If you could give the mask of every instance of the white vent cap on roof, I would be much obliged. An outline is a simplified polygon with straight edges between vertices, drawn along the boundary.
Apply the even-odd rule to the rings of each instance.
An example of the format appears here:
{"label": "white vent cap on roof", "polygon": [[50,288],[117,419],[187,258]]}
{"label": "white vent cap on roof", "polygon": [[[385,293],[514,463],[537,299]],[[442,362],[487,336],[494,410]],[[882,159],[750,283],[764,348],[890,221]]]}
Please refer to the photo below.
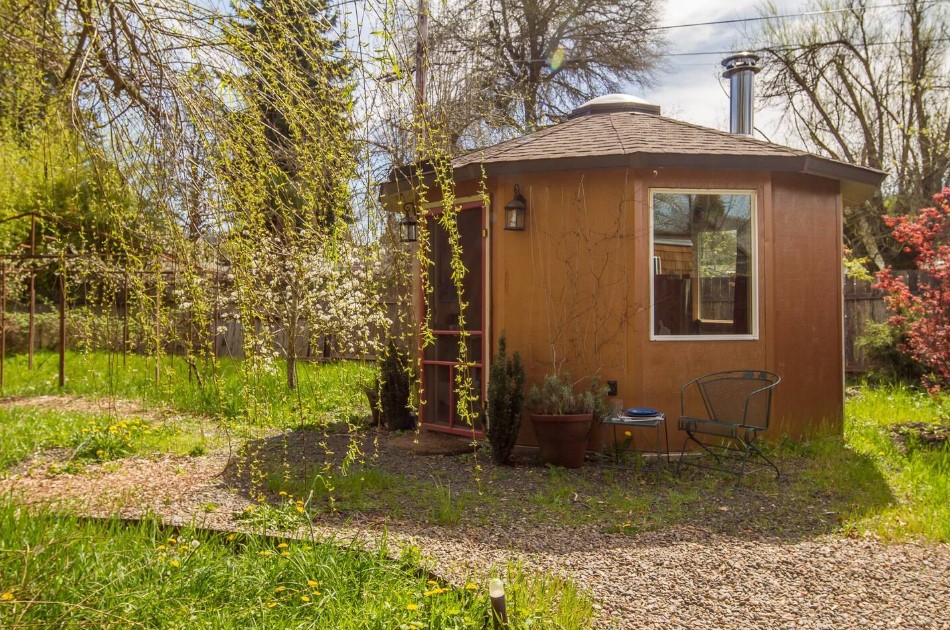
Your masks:
{"label": "white vent cap on roof", "polygon": [[630,112],[635,112],[659,115],[661,111],[659,106],[650,103],[641,98],[627,94],[615,93],[593,98],[573,110],[569,117],[570,118],[599,113]]}

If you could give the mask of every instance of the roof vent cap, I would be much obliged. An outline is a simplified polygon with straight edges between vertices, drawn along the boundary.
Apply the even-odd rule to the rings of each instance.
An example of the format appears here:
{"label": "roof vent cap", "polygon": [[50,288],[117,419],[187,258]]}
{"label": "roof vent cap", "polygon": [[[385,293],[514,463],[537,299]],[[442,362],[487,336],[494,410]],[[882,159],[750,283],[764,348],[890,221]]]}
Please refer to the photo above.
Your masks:
{"label": "roof vent cap", "polygon": [[661,111],[660,106],[652,104],[638,97],[626,94],[615,93],[597,97],[586,102],[573,110],[568,118],[604,113],[627,112],[634,112],[659,115]]}

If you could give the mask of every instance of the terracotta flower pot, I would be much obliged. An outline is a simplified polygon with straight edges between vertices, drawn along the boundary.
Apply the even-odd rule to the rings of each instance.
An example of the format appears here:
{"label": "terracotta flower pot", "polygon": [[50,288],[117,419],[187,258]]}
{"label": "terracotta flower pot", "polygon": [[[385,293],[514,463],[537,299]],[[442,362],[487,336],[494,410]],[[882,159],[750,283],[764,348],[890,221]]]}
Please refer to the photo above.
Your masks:
{"label": "terracotta flower pot", "polygon": [[530,414],[530,416],[540,449],[542,459],[545,463],[568,468],[580,468],[583,464],[586,451],[588,434],[593,420],[593,413],[574,415],[550,415]]}

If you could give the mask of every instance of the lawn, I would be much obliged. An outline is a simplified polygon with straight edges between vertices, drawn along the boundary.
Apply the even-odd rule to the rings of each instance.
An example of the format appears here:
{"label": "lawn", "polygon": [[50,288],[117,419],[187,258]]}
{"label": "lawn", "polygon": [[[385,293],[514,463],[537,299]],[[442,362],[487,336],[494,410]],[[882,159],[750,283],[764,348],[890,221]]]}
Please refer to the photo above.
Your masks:
{"label": "lawn", "polygon": [[156,382],[155,359],[130,353],[126,356],[102,352],[68,352],[66,360],[66,385],[61,391],[58,387],[58,354],[43,351],[35,355],[34,370],[28,370],[26,355],[7,356],[2,396],[31,396],[56,393],[135,400],[170,408],[180,412],[236,422],[242,425],[280,427],[352,421],[370,413],[363,388],[375,380],[377,372],[375,364],[352,361],[330,363],[298,362],[299,386],[296,392],[288,391],[284,383],[283,364],[279,362],[264,364],[257,370],[248,369],[249,364],[236,359],[222,358],[213,363],[199,364],[197,372],[182,359],[163,355],[159,365],[159,378]]}
{"label": "lawn", "polygon": [[[411,548],[401,560],[390,558],[385,547],[371,552],[354,545],[314,544],[303,541],[163,527],[152,518],[132,524],[116,520],[92,521],[44,512],[30,513],[8,502],[0,500],[0,628],[69,626],[175,628],[273,628],[278,627],[343,629],[368,628],[484,628],[490,615],[485,586],[470,582],[456,589],[419,570]],[[592,612],[589,599],[564,580],[543,576],[529,580],[516,566],[500,570],[508,585],[514,628],[587,628]]]}
{"label": "lawn", "polygon": [[[262,534],[234,534],[164,528],[155,518],[138,523],[87,520],[42,508],[28,508],[0,495],[0,627],[87,625],[98,627],[143,627],[484,628],[488,620],[487,587],[483,582],[451,585],[434,579],[422,567],[420,549],[362,549],[358,545],[275,539]],[[198,457],[229,444],[238,448],[246,439],[282,435],[281,427],[344,427],[368,413],[362,386],[376,375],[373,367],[357,363],[302,366],[300,391],[287,395],[278,372],[264,372],[248,387],[239,361],[220,361],[213,378],[190,379],[188,365],[166,358],[157,385],[151,360],[130,355],[123,367],[121,356],[98,353],[69,355],[67,387],[56,388],[56,355],[38,353],[34,372],[27,371],[25,357],[12,357],[6,365],[5,399],[0,402],[0,478],[27,460],[46,469],[41,474],[97,474],[120,467],[124,458],[157,456]],[[512,628],[588,628],[593,616],[592,599],[568,580],[511,565],[485,569],[506,579]],[[241,520],[250,531],[300,524],[295,501],[285,505],[260,504]],[[402,553],[402,560],[394,560],[389,553]]]}

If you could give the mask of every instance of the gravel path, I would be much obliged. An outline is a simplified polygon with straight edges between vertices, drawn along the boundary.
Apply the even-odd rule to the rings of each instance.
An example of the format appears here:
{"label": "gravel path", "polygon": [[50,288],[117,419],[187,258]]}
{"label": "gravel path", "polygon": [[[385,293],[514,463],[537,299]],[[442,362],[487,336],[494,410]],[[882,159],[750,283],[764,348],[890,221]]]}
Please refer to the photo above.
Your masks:
{"label": "gravel path", "polygon": [[[883,544],[871,539],[855,539],[832,535],[793,541],[735,540],[696,526],[681,526],[635,536],[505,519],[489,527],[445,527],[388,521],[368,516],[344,521],[331,519],[315,524],[316,537],[331,536],[338,540],[358,537],[373,545],[385,534],[389,543],[417,545],[429,560],[433,571],[459,584],[473,574],[483,577],[490,566],[517,559],[529,569],[547,569],[569,577],[593,594],[599,613],[597,628],[950,628],[950,546],[938,544]],[[133,458],[122,462],[92,467],[83,475],[51,474],[27,468],[0,482],[0,493],[10,492],[24,503],[54,503],[86,514],[138,516],[150,509],[173,524],[190,524],[223,529],[245,529],[233,516],[250,503],[245,495],[225,483],[226,452],[199,457]]]}

